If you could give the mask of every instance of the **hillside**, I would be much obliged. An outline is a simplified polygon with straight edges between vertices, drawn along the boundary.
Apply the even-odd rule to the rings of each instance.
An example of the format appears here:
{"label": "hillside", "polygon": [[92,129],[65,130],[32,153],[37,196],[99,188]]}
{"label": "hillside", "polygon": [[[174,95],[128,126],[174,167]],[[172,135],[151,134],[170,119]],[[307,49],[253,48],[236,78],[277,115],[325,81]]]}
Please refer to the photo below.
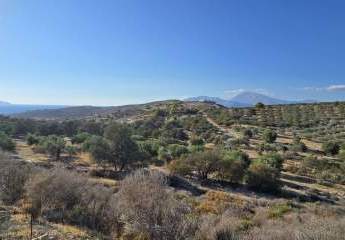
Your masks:
{"label": "hillside", "polygon": [[[33,236],[37,238],[46,237],[59,240],[66,239],[165,239],[220,240],[224,233],[227,239],[254,240],[283,240],[292,233],[296,236],[309,235],[310,239],[341,240],[344,234],[345,190],[345,102],[309,104],[275,105],[240,108],[227,108],[211,102],[191,102],[171,100],[144,104],[115,107],[77,107],[44,112],[41,116],[35,114],[35,119],[0,117],[0,148],[10,152],[0,155],[0,200],[0,239],[30,239],[32,222]],[[325,233],[328,238],[317,238]],[[301,240],[293,236],[290,240]]]}
{"label": "hillside", "polygon": [[57,109],[48,109],[42,110],[28,111],[23,113],[13,114],[10,116],[17,118],[27,118],[39,120],[55,120],[78,119],[82,119],[86,118],[90,119],[95,118],[104,118],[125,119],[138,116],[145,113],[147,111],[154,109],[166,108],[168,106],[175,103],[183,104],[187,108],[193,108],[195,107],[202,108],[215,105],[213,103],[193,102],[184,102],[176,100],[167,100],[165,101],[159,101],[142,104],[133,105],[115,106],[104,107],[86,106],[69,107]]}

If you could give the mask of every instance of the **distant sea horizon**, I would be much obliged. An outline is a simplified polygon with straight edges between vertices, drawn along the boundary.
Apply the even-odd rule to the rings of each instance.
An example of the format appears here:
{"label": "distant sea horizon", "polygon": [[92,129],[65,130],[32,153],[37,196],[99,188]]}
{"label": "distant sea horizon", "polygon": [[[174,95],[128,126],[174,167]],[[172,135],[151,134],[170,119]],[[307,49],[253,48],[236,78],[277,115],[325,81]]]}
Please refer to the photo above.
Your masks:
{"label": "distant sea horizon", "polygon": [[56,109],[63,108],[67,106],[61,105],[35,105],[17,104],[7,104],[5,105],[0,105],[0,115],[8,115],[30,111],[39,110]]}

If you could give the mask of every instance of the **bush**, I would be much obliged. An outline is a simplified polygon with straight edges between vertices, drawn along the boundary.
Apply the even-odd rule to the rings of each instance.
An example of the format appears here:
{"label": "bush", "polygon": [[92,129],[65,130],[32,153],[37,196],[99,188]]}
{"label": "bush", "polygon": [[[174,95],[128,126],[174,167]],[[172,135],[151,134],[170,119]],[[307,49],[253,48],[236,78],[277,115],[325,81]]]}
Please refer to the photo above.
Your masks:
{"label": "bush", "polygon": [[169,151],[164,147],[160,147],[158,150],[158,160],[163,161],[166,163],[170,162],[171,159],[172,161],[172,157]]}
{"label": "bush", "polygon": [[292,151],[299,152],[306,152],[307,150],[307,149],[306,145],[302,142],[300,137],[296,136],[295,135],[292,143],[292,144],[289,149]]}
{"label": "bush", "polygon": [[172,157],[173,158],[175,159],[181,157],[183,155],[188,153],[189,152],[188,148],[182,145],[174,144],[170,144],[172,145],[168,145],[168,149]]}
{"label": "bush", "polygon": [[277,133],[274,131],[270,129],[266,129],[263,134],[263,140],[267,143],[274,143],[276,141],[277,137]]}
{"label": "bush", "polygon": [[245,129],[243,132],[243,136],[247,138],[252,138],[253,136],[254,135],[252,130],[250,129]]}
{"label": "bush", "polygon": [[115,209],[117,215],[121,216],[122,220],[125,225],[124,232],[124,239],[138,239],[137,236],[146,236],[142,239],[164,239],[168,240],[183,239],[189,239],[193,237],[196,229],[193,219],[186,217],[191,213],[191,209],[186,203],[176,200],[173,194],[167,191],[166,186],[166,179],[161,173],[141,170],[129,176],[121,183],[120,190],[114,197],[113,203],[117,205]]}
{"label": "bush", "polygon": [[246,176],[246,181],[248,185],[249,188],[260,191],[265,192],[276,192],[279,188],[280,186],[279,181],[280,173],[279,169],[275,168],[263,163],[258,161],[251,164],[248,170],[248,172]]}
{"label": "bush", "polygon": [[0,131],[0,150],[7,151],[14,151],[15,149],[15,144],[11,138],[5,133]]}
{"label": "bush", "polygon": [[76,154],[77,156],[78,150],[78,148],[72,145],[69,145],[65,147],[65,150],[71,160]]}
{"label": "bush", "polygon": [[3,153],[0,153],[0,199],[4,202],[8,204],[12,204],[21,198],[24,192],[24,186],[26,182],[30,176],[32,169],[29,165],[11,158],[7,155]]}
{"label": "bush", "polygon": [[41,139],[39,145],[41,146],[38,146],[57,160],[61,160],[60,159],[61,154],[65,148],[66,144],[66,142],[63,137],[62,137],[55,135],[49,135],[49,136],[42,138]]}
{"label": "bush", "polygon": [[95,230],[110,231],[111,227],[109,225],[112,220],[108,219],[107,209],[109,208],[108,203],[112,195],[112,190],[98,185],[91,184],[84,176],[59,168],[51,171],[43,171],[35,175],[32,180],[28,183],[26,187],[28,199],[31,203],[31,207],[29,210],[34,216],[38,216],[41,214],[50,221],[61,222],[67,222],[81,226],[85,226]]}
{"label": "bush", "polygon": [[141,141],[139,142],[139,146],[142,152],[146,154],[147,156],[152,157],[157,157],[158,155],[158,151],[160,147],[160,146],[157,140],[155,140],[149,139],[151,140]]}
{"label": "bush", "polygon": [[93,158],[97,164],[104,165],[110,161],[111,155],[110,151],[110,147],[108,143],[103,137],[97,136],[93,136],[87,140],[84,144],[83,148],[88,150]]}
{"label": "bush", "polygon": [[29,133],[26,137],[26,141],[29,146],[35,145],[39,144],[40,140],[40,139],[37,135]]}
{"label": "bush", "polygon": [[81,144],[83,143],[91,137],[92,135],[88,133],[84,132],[80,133],[79,133],[72,138],[71,141],[74,144]]}
{"label": "bush", "polygon": [[322,149],[326,154],[333,155],[337,155],[339,152],[340,148],[340,144],[338,142],[330,141],[328,142],[326,142],[322,144]]}
{"label": "bush", "polygon": [[207,150],[203,152],[198,152],[192,153],[184,158],[183,161],[190,166],[191,171],[196,173],[199,179],[203,180],[207,179],[209,174],[216,172],[218,167],[219,162],[221,159],[221,152],[217,149],[213,149],[215,150]]}
{"label": "bush", "polygon": [[281,170],[283,166],[283,159],[279,154],[275,153],[269,153],[259,157],[258,161],[259,161],[273,168],[275,168],[279,170]]}
{"label": "bush", "polygon": [[221,179],[230,181],[231,182],[236,183],[240,183],[242,180],[250,163],[250,161],[248,155],[240,151],[225,151],[218,165],[218,172]]}
{"label": "bush", "polygon": [[201,138],[196,136],[192,136],[190,140],[190,144],[194,146],[195,145],[197,146],[202,145],[204,144],[204,140]]}

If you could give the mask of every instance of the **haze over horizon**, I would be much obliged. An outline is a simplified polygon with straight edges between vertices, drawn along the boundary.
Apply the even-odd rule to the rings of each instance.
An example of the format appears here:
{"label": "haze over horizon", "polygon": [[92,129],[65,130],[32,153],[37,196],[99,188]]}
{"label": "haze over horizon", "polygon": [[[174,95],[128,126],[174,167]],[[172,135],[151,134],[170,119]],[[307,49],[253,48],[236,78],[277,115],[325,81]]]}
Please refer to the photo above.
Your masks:
{"label": "haze over horizon", "polygon": [[288,100],[314,99],[320,101],[345,100],[345,28],[344,1],[336,0],[326,3],[320,0],[310,1],[284,1],[262,0],[235,1],[177,0],[163,3],[157,0],[145,1],[136,0],[98,1],[84,0],[38,1],[1,0],[0,8],[0,101],[25,104],[98,105],[121,105],[168,99],[180,99],[204,95],[229,99],[239,93],[249,91],[261,93],[276,98]]}

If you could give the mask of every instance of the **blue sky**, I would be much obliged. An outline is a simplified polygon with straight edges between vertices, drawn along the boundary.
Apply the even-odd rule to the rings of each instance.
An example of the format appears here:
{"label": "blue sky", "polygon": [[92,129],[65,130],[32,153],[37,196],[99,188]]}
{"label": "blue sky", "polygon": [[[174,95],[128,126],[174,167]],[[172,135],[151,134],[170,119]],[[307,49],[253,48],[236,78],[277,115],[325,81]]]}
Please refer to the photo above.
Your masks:
{"label": "blue sky", "polygon": [[116,105],[145,102],[159,99],[182,98],[200,95],[216,96],[229,98],[235,94],[247,90],[260,92],[285,99],[345,100],[345,1],[339,0],[236,0],[175,0],[171,1],[153,0],[31,0],[0,0],[0,99],[15,103]]}

